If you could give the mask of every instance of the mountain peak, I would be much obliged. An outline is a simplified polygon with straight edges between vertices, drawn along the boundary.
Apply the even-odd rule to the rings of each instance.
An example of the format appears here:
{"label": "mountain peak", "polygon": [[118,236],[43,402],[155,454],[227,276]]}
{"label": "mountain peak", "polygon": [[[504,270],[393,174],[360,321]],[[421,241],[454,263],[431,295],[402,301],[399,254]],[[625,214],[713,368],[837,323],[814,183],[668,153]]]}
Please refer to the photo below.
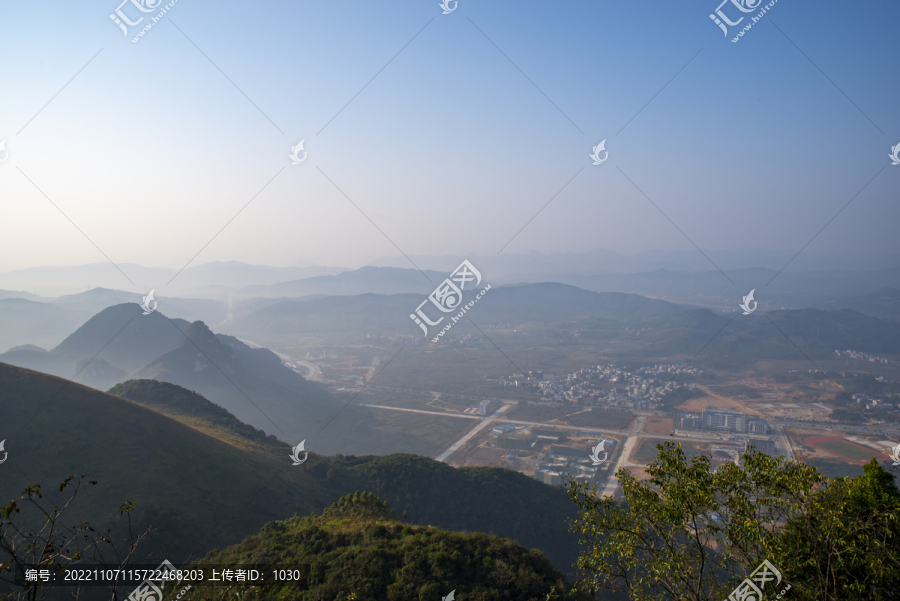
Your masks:
{"label": "mountain peak", "polygon": [[184,331],[184,336],[190,339],[190,341],[182,339],[179,346],[190,345],[192,342],[198,345],[202,344],[215,345],[220,343],[216,336],[203,321],[198,320],[190,324]]}

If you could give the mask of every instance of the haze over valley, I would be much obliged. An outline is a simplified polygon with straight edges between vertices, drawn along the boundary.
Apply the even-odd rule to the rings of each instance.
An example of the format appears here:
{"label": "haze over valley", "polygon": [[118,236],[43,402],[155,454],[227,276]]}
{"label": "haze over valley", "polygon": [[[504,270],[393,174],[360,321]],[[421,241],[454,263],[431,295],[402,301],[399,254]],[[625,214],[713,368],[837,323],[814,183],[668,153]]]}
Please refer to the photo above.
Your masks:
{"label": "haze over valley", "polygon": [[887,601],[900,598],[900,289],[900,126],[896,3],[821,5],[746,0],[686,6],[666,3],[276,2],[265,5],[132,0],[119,5],[6,3],[0,6],[0,31],[6,53],[0,98],[0,597],[12,601],[580,601],[749,599]]}

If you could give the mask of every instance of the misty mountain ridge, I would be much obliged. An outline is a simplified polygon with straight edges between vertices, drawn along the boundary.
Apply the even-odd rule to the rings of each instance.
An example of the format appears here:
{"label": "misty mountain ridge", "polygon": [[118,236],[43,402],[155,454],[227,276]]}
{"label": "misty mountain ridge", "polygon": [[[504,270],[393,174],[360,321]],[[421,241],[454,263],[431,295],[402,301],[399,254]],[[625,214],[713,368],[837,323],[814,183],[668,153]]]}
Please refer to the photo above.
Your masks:
{"label": "misty mountain ridge", "polygon": [[[0,354],[0,361],[14,365],[62,377],[100,389],[106,389],[128,379],[153,379],[179,385],[196,392],[229,411],[242,421],[293,445],[305,438],[313,439],[321,427],[334,416],[340,404],[321,384],[310,382],[284,365],[274,353],[264,348],[252,348],[232,336],[214,334],[202,321],[190,323],[177,319],[170,320],[159,311],[146,315],[135,302],[103,309],[51,351],[43,351],[28,347]],[[348,449],[358,452],[371,452],[382,443],[345,432],[339,436],[325,435],[318,442],[324,450]],[[345,424],[378,424],[380,419],[368,408],[352,407],[341,414]]]}
{"label": "misty mountain ridge", "polygon": [[243,422],[293,444],[313,433],[315,427],[323,425],[334,413],[339,405],[321,384],[308,381],[284,365],[272,351],[264,348],[252,348],[232,336],[214,334],[203,322],[195,322],[186,329],[184,336],[175,347],[161,354],[130,375],[130,379],[146,379],[172,383],[197,392],[231,413]]}
{"label": "misty mountain ridge", "polygon": [[[708,355],[723,351],[749,359],[802,358],[794,343],[812,358],[830,357],[836,348],[878,353],[900,353],[900,324],[847,309],[759,309],[751,316],[742,316],[737,307],[729,314],[632,294],[588,291],[564,284],[544,283],[494,286],[467,316],[479,327],[494,325],[503,329],[528,330],[532,336],[555,339],[577,328],[583,340],[630,340],[626,354],[633,359],[640,357],[693,356],[702,348]],[[426,297],[412,294],[392,295],[364,295],[280,302],[239,317],[225,329],[275,347],[310,335],[330,335],[332,341],[352,344],[372,335],[403,335],[421,337],[421,331],[408,316]],[[451,335],[470,334],[478,338],[481,334],[464,320]],[[639,327],[642,333],[639,339],[628,331]],[[471,300],[473,293],[466,292],[463,301]]]}
{"label": "misty mountain ridge", "polygon": [[[249,285],[261,285],[315,276],[337,274],[347,269],[340,267],[301,266],[281,267],[249,264],[237,261],[217,261],[188,267],[179,273],[179,268],[154,268],[131,263],[119,263],[118,267],[136,284],[133,294],[146,294],[151,289],[165,289],[170,294],[197,296],[194,292],[209,286],[222,286],[228,289],[235,289]],[[88,264],[71,266],[44,266],[1,272],[0,279],[6,288],[16,288],[52,297],[98,287],[116,289],[126,286],[128,280],[108,261]],[[176,274],[177,278],[167,285]]]}
{"label": "misty mountain ridge", "polygon": [[74,312],[47,302],[15,297],[0,299],[0,350],[31,343],[44,348],[54,347],[67,335],[71,333],[94,313],[84,314]]}
{"label": "misty mountain ridge", "polygon": [[[19,298],[0,299],[0,350],[24,344],[34,344],[50,349],[58,344],[87,320],[102,310],[116,305],[134,303],[137,307],[143,296],[125,291],[100,288],[94,288],[86,291],[54,298],[43,298],[39,301]],[[155,295],[158,308],[171,316],[176,316],[191,322],[201,319],[219,324],[225,317],[225,304],[216,300],[171,297]]]}
{"label": "misty mountain ridge", "polygon": [[900,288],[885,288],[868,294],[848,296],[825,302],[823,308],[827,309],[848,308],[872,316],[895,321],[900,321]]}
{"label": "misty mountain ridge", "polygon": [[704,249],[702,254],[695,249],[670,251],[650,250],[628,255],[601,248],[596,248],[582,252],[546,253],[535,251],[527,253],[504,252],[500,254],[468,254],[464,256],[409,255],[409,260],[404,257],[392,256],[375,259],[370,264],[378,266],[409,267],[410,260],[421,268],[449,273],[465,258],[471,261],[482,273],[507,280],[517,277],[544,277],[562,274],[619,274],[651,272],[661,269],[672,271],[707,271],[716,269],[710,260],[720,269],[727,271],[758,268],[778,271],[791,262],[785,271],[790,273],[808,271],[862,271],[886,269],[900,265],[900,253],[887,253],[855,256],[844,253],[818,252],[807,249],[798,255],[796,250],[749,249],[740,251]]}
{"label": "misty mountain ridge", "polygon": [[420,272],[414,269],[404,268],[367,266],[352,271],[348,271],[335,275],[326,275],[262,286],[250,286],[240,289],[237,293],[244,297],[295,297],[316,294],[334,296],[342,295],[419,293],[429,294],[449,273],[430,271]]}
{"label": "misty mountain ridge", "polygon": [[[135,303],[127,303],[104,309],[92,317],[50,351],[38,351],[23,345],[0,355],[0,361],[67,378],[77,377],[77,381],[100,388],[107,388],[123,378],[130,372],[177,345],[182,335],[179,329],[183,330],[190,326],[189,322],[177,318],[170,320],[158,311],[144,316],[142,309]],[[78,373],[86,364],[88,370]]]}
{"label": "misty mountain ridge", "polygon": [[[320,333],[363,337],[367,334],[399,334],[418,335],[422,332],[409,317],[427,294],[362,294],[354,296],[340,296],[306,300],[286,300],[237,317],[226,329],[241,336],[264,336],[271,340]],[[554,321],[579,317],[594,317],[606,319],[637,319],[658,315],[671,315],[691,308],[636,295],[611,292],[598,293],[563,284],[543,283],[493,287],[479,303],[476,322],[527,323]],[[464,301],[468,302],[475,293],[475,289],[464,292]]]}

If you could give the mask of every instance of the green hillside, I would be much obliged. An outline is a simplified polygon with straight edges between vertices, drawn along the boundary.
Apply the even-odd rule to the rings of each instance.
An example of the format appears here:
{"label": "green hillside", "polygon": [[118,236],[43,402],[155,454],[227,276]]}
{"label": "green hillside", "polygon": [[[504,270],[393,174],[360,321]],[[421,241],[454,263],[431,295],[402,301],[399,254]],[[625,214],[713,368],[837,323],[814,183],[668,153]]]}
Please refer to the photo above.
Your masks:
{"label": "green hillside", "polygon": [[[284,585],[271,584],[260,599],[331,600],[354,598],[358,601],[413,601],[444,598],[453,590],[458,601],[542,601],[555,591],[554,599],[589,600],[591,596],[573,592],[564,578],[540,552],[528,550],[508,540],[481,534],[462,534],[431,527],[412,526],[396,519],[382,500],[370,493],[355,494],[343,497],[319,515],[299,516],[266,524],[258,535],[249,536],[240,544],[208,554],[198,564],[231,565],[296,566],[300,575],[299,581]],[[219,591],[201,586],[190,591],[190,599],[203,598]]]}
{"label": "green hillside", "polygon": [[[76,502],[73,514],[97,527],[116,527],[114,512],[126,500],[135,503],[136,528],[159,528],[144,548],[150,553],[163,548],[172,562],[181,562],[236,542],[259,529],[266,522],[323,510],[342,496],[356,490],[375,492],[400,513],[406,511],[410,522],[460,531],[481,531],[511,538],[525,547],[543,550],[559,569],[568,572],[579,551],[574,536],[568,533],[567,518],[574,516],[574,508],[562,491],[506,469],[484,468],[455,469],[425,457],[402,454],[360,457],[344,456],[326,457],[312,453],[302,466],[291,466],[288,448],[275,444],[258,444],[224,427],[230,420],[191,394],[175,388],[172,400],[161,399],[166,388],[139,383],[125,384],[123,392],[144,400],[145,405],[41,373],[0,363],[0,414],[8,459],[0,468],[0,498],[5,503],[19,495],[29,485],[40,482],[48,491],[69,476],[88,473],[100,483]],[[173,418],[152,409],[169,412]]]}
{"label": "green hillside", "polygon": [[642,336],[645,345],[635,355],[667,355],[686,354],[691,356],[704,347],[702,360],[707,357],[729,358],[734,361],[746,361],[764,359],[804,359],[797,346],[811,359],[831,358],[835,349],[851,349],[866,352],[893,354],[900,353],[900,324],[870,316],[848,309],[829,311],[814,309],[785,310],[747,316],[738,315],[734,318],[718,315],[706,308],[650,321],[645,326],[649,331]]}
{"label": "green hillside", "polygon": [[[577,537],[568,533],[565,524],[576,517],[576,512],[562,488],[548,486],[511,470],[483,467],[454,468],[421,456],[404,454],[375,457],[354,457],[338,456],[331,459],[326,477],[342,491],[364,490],[372,492],[388,502],[397,512],[405,512],[412,523],[432,525],[451,530],[487,532],[511,538],[526,546],[539,548],[552,558],[555,565],[564,571],[575,562],[578,550]],[[315,469],[324,470],[324,464]]]}
{"label": "green hillside", "polygon": [[258,443],[272,445],[286,449],[290,446],[275,437],[242,422],[225,409],[211,402],[199,394],[175,384],[153,380],[129,380],[113,387],[106,392],[140,404],[204,432],[216,438],[227,440],[233,437],[238,437]]}

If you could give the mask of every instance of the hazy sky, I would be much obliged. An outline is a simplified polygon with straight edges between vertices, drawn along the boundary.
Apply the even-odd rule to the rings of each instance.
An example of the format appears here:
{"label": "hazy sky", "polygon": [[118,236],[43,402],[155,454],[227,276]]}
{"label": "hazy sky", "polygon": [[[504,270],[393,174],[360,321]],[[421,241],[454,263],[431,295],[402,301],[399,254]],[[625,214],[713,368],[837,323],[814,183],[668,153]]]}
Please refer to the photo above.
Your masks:
{"label": "hazy sky", "polygon": [[[896,29],[900,12],[897,2],[839,3],[778,2],[736,44],[730,40],[754,12],[726,38],[709,17],[719,2],[559,2],[459,0],[456,11],[443,16],[437,0],[402,1],[177,2],[136,44],[130,40],[158,11],[142,14],[130,1],[120,9],[132,20],[145,16],[126,38],[109,17],[118,1],[8,2],[0,4],[0,33],[5,58],[0,65],[0,134],[10,155],[0,166],[0,271],[36,266],[94,263],[103,257],[75,226],[114,262],[179,268],[208,244],[195,263],[232,260],[278,265],[304,261],[341,265],[341,257],[400,255],[396,248],[335,186],[341,189],[401,250],[412,255],[497,253],[556,193],[560,193],[503,252],[611,250],[622,253],[693,248],[677,228],[702,248],[733,250],[753,248],[798,250],[870,181],[868,185],[810,246],[809,251],[896,252],[900,166],[891,166],[890,148],[900,143],[900,60]],[[588,154],[604,138],[610,159],[595,167]],[[293,166],[287,154],[303,138],[309,158]],[[732,21],[742,14],[730,2],[721,9]],[[635,187],[668,215],[672,225]]]}

